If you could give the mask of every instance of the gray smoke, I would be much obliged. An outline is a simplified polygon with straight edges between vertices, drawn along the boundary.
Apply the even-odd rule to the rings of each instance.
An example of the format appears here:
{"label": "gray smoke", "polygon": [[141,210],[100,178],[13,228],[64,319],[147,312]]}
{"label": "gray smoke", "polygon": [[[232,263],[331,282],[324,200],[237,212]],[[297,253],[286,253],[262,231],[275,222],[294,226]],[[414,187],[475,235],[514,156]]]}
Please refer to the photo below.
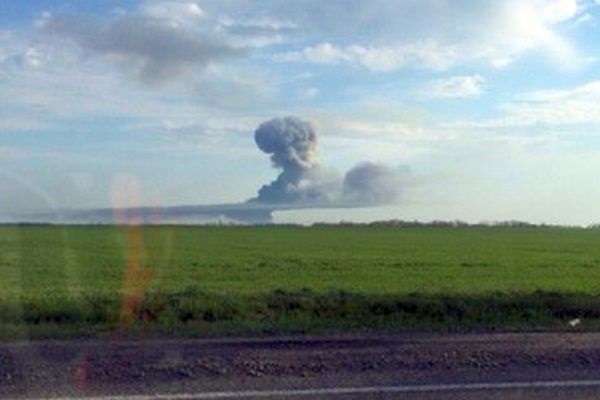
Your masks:
{"label": "gray smoke", "polygon": [[316,132],[311,124],[296,117],[275,118],[261,124],[255,131],[255,140],[258,147],[264,152],[271,155],[271,160],[274,167],[282,170],[279,176],[271,183],[262,187],[258,192],[257,201],[265,203],[314,202],[323,200],[325,194],[318,178],[319,172],[317,166],[316,155],[317,147]]}
{"label": "gray smoke", "polygon": [[390,204],[396,202],[399,198],[403,181],[403,175],[397,170],[385,165],[368,162],[364,162],[354,167],[346,173],[343,183],[343,196],[345,201],[351,204],[362,205],[377,205]]}
{"label": "gray smoke", "polygon": [[404,171],[400,171],[384,165],[368,162],[362,163],[349,170],[343,179],[319,166],[317,160],[317,136],[314,127],[308,122],[292,116],[277,118],[262,123],[255,131],[255,142],[263,152],[271,155],[271,160],[274,167],[283,170],[273,182],[261,187],[256,198],[249,200],[258,203],[285,205],[293,204],[299,207],[348,207],[371,206],[394,203],[398,200],[403,181]]}
{"label": "gray smoke", "polygon": [[271,159],[275,167],[281,168],[285,171],[290,171],[302,172],[316,167],[316,152],[317,148],[316,133],[311,124],[296,117],[278,118],[262,123],[255,132],[255,141],[259,148],[266,153],[271,154]]}

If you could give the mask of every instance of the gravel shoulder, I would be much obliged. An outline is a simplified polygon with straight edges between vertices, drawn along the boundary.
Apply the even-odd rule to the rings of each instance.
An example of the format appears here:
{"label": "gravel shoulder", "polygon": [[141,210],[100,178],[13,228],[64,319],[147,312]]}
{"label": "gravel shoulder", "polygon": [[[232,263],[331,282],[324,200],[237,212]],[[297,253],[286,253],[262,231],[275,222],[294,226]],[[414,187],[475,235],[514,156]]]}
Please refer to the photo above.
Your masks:
{"label": "gravel shoulder", "polygon": [[290,337],[261,339],[185,340],[135,340],[117,337],[88,340],[18,342],[0,344],[0,398],[34,397],[94,396],[99,395],[172,393],[254,389],[258,390],[412,384],[422,384],[589,379],[600,379],[600,333],[509,333],[457,335],[409,334],[380,336]]}

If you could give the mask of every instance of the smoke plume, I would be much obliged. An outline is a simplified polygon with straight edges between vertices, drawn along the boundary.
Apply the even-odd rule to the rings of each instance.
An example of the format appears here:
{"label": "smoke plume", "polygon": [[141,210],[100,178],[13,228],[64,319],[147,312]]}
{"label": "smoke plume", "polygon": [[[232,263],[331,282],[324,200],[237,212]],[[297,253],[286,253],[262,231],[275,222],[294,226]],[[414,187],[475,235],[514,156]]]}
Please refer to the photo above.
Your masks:
{"label": "smoke plume", "polygon": [[266,204],[305,207],[317,206],[328,207],[341,207],[372,206],[393,203],[398,200],[402,184],[404,171],[400,171],[385,165],[368,162],[361,163],[348,171],[342,179],[337,175],[321,167],[317,160],[317,136],[314,127],[308,122],[292,116],[277,118],[262,123],[255,131],[255,142],[260,149],[271,156],[272,165],[282,171],[275,180],[259,189],[257,197],[249,201]]}
{"label": "smoke plume", "polygon": [[279,176],[270,184],[262,186],[258,193],[257,201],[270,204],[283,203],[312,202],[324,201],[327,197],[322,182],[316,159],[317,147],[316,132],[311,124],[296,117],[275,118],[261,124],[255,132],[255,141],[258,147],[264,152],[271,155],[271,160],[274,167],[282,170]]}
{"label": "smoke plume", "polygon": [[231,221],[237,223],[257,224],[272,222],[272,211],[285,209],[363,207],[391,204],[398,201],[408,173],[406,169],[399,169],[372,162],[363,162],[350,169],[343,177],[319,165],[317,158],[317,137],[315,129],[311,124],[296,117],[274,118],[261,124],[255,131],[255,140],[258,148],[270,156],[273,166],[281,171],[275,180],[261,187],[256,197],[242,203],[203,205],[188,205],[165,207],[129,207],[117,209],[65,210],[59,213],[49,212],[19,216],[16,220],[24,222],[97,223],[132,223],[127,221],[116,219],[114,215],[134,215],[133,223],[163,223],[223,221]]}
{"label": "smoke plume", "polygon": [[380,205],[393,203],[399,199],[403,176],[399,171],[385,165],[368,162],[364,162],[354,167],[346,173],[343,183],[343,196],[345,201],[351,204],[362,205]]}

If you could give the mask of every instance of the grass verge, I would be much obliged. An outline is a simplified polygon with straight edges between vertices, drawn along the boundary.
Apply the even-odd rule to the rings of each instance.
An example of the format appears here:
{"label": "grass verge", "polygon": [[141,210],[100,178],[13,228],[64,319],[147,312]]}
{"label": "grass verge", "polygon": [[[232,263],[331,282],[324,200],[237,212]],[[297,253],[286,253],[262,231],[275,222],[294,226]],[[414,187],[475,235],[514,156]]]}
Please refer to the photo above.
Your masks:
{"label": "grass verge", "polygon": [[18,303],[4,301],[0,303],[0,340],[85,337],[119,333],[130,335],[182,336],[193,337],[336,333],[365,331],[388,332],[418,331],[463,332],[467,331],[572,329],[567,322],[578,317],[583,322],[574,329],[593,330],[600,326],[600,297],[585,294],[569,293],[535,292],[530,294],[500,293],[485,295],[392,295],[355,293],[343,291],[321,293],[306,289],[295,291],[276,290],[266,294],[241,296],[205,293],[194,289],[171,293],[152,292],[129,309],[130,313],[123,313],[122,301],[119,297],[98,295],[74,299],[60,295],[41,298],[23,298]]}

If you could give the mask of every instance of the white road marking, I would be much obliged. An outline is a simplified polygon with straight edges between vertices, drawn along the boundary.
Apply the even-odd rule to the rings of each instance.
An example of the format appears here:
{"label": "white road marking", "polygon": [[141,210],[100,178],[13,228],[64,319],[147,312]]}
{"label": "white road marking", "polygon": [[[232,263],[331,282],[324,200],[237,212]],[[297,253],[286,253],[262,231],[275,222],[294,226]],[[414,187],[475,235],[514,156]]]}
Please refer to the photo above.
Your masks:
{"label": "white road marking", "polygon": [[534,389],[573,388],[600,387],[600,380],[569,380],[565,381],[544,381],[522,382],[487,383],[445,384],[421,385],[373,386],[305,389],[273,390],[256,390],[234,391],[188,393],[174,394],[137,395],[83,397],[58,397],[38,400],[159,400],[187,400],[254,398],[313,396],[342,395],[384,393],[394,393],[462,391],[493,390]]}

